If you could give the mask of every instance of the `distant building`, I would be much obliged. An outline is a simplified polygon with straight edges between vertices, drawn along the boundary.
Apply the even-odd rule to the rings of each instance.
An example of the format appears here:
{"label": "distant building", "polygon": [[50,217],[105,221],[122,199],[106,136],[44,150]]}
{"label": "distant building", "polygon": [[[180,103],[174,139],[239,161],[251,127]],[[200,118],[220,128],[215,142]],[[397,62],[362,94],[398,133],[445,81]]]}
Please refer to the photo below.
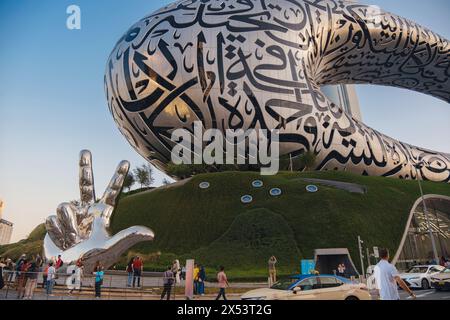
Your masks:
{"label": "distant building", "polygon": [[0,245],[9,244],[11,239],[13,228],[13,223],[10,222],[6,220],[2,219],[2,215],[4,207],[4,201],[0,199]]}
{"label": "distant building", "polygon": [[13,228],[13,223],[3,219],[0,219],[0,245],[2,245],[9,244],[11,239]]}

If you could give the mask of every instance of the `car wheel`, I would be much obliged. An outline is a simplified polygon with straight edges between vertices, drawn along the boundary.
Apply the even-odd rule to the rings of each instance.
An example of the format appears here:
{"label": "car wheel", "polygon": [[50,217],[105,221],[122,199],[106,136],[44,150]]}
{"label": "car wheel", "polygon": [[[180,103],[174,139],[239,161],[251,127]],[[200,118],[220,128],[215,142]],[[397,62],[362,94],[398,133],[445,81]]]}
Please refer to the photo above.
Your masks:
{"label": "car wheel", "polygon": [[427,290],[430,288],[429,282],[425,279],[423,279],[421,283],[422,285],[422,289]]}
{"label": "car wheel", "polygon": [[354,296],[350,296],[345,299],[347,301],[353,301],[360,300],[356,297]]}

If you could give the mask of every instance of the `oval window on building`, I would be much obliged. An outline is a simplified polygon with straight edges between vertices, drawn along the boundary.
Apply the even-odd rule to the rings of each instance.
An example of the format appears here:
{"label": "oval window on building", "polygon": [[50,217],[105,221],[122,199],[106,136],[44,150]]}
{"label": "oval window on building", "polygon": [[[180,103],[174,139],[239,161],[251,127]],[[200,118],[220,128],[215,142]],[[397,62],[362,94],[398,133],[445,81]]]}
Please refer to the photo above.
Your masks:
{"label": "oval window on building", "polygon": [[315,185],[308,185],[307,187],[306,185],[306,190],[311,193],[314,193],[318,191],[318,187]]}
{"label": "oval window on building", "polygon": [[241,202],[245,204],[250,203],[254,200],[253,199],[251,195],[245,195],[241,197]]}
{"label": "oval window on building", "polygon": [[277,196],[281,195],[282,192],[280,188],[271,188],[269,192],[271,196]]}
{"label": "oval window on building", "polygon": [[263,181],[259,180],[255,180],[252,182],[252,186],[256,188],[260,188],[263,187],[264,183],[263,185]]}
{"label": "oval window on building", "polygon": [[201,182],[199,185],[200,188],[202,189],[206,189],[210,187],[210,183],[208,182]]}

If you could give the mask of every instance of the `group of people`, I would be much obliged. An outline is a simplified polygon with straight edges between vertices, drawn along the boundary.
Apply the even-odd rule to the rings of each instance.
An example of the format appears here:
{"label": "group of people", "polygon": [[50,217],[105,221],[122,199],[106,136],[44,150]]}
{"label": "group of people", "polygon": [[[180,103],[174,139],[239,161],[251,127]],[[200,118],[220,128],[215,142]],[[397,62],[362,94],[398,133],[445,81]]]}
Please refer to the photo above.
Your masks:
{"label": "group of people", "polygon": [[[56,281],[61,273],[61,269],[64,263],[60,256],[45,263],[43,259],[38,255],[28,258],[24,253],[15,263],[9,258],[6,259],[0,258],[0,290],[4,287],[7,282],[17,288],[17,299],[32,299],[36,288],[37,288],[39,274],[42,273],[42,287],[47,295],[54,296],[53,291]],[[75,264],[68,267],[66,271],[68,276],[65,282],[68,289],[68,294],[71,295],[75,289],[81,291],[83,272],[84,268],[83,261],[81,258]],[[95,266],[94,270],[95,282],[95,297],[100,299],[101,293],[101,287],[103,283],[104,269],[100,261],[98,261]]]}
{"label": "group of people", "polygon": [[441,256],[439,263],[442,266],[448,268],[450,268],[450,260],[447,258],[443,256]]}
{"label": "group of people", "polygon": [[0,260],[1,272],[2,276],[0,278],[0,288],[6,284],[3,278],[3,273],[6,273],[6,281],[9,283],[13,282],[17,288],[17,299],[32,299],[37,283],[39,271],[43,261],[39,255],[28,258],[23,254],[15,263],[9,258]]}
{"label": "group of people", "polygon": [[[185,267],[180,267],[180,264],[178,260],[174,260],[172,266],[168,266],[163,275],[163,283],[164,287],[160,299],[163,300],[163,299],[170,300],[173,285],[176,283],[180,283],[182,279],[186,279],[185,277],[186,271]],[[193,270],[193,294],[196,295],[203,296],[205,292],[206,271],[204,266],[196,263],[195,262]],[[216,300],[222,299],[227,300],[225,291],[229,284],[227,277],[225,273],[225,268],[221,266],[217,275],[217,279],[219,290]]]}
{"label": "group of people", "polygon": [[194,295],[199,295],[203,296],[205,292],[205,287],[206,273],[205,269],[203,265],[199,265],[196,263],[194,264],[193,275],[194,286],[193,289]]}
{"label": "group of people", "polygon": [[136,285],[136,279],[137,281],[137,288],[141,287],[141,278],[143,270],[143,261],[141,257],[139,256],[133,256],[129,261],[126,268],[126,271],[128,275],[127,282],[127,287],[133,287],[133,289]]}
{"label": "group of people", "polygon": [[346,267],[344,263],[340,263],[337,267],[337,275],[341,277],[346,277]]}
{"label": "group of people", "polygon": [[[57,270],[59,268],[63,265],[63,262],[60,255],[56,261],[51,261],[45,265],[43,260],[38,253],[35,257],[34,255],[29,258],[23,253],[15,263],[10,258],[0,259],[1,274],[0,279],[0,289],[4,286],[6,281],[10,285],[12,282],[17,289],[17,299],[32,299],[37,286],[39,273],[43,272],[43,278],[42,287],[46,289],[47,294],[51,295],[53,288]],[[4,278],[4,274],[6,275],[6,279]]]}

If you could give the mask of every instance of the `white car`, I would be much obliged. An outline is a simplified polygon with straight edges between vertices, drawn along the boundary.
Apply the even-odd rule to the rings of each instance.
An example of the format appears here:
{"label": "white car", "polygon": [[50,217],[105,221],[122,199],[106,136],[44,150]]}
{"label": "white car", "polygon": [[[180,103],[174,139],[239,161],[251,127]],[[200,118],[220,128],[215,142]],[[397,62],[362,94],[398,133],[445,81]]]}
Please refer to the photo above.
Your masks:
{"label": "white car", "polygon": [[410,288],[415,288],[430,289],[432,280],[431,279],[432,276],[436,275],[440,272],[446,268],[439,265],[418,265],[411,268],[405,273],[400,274],[400,276]]}
{"label": "white car", "polygon": [[276,283],[270,288],[263,288],[250,291],[241,296],[241,300],[371,300],[371,297],[365,285],[353,283],[347,279],[332,275],[298,275],[285,280],[280,281]]}

